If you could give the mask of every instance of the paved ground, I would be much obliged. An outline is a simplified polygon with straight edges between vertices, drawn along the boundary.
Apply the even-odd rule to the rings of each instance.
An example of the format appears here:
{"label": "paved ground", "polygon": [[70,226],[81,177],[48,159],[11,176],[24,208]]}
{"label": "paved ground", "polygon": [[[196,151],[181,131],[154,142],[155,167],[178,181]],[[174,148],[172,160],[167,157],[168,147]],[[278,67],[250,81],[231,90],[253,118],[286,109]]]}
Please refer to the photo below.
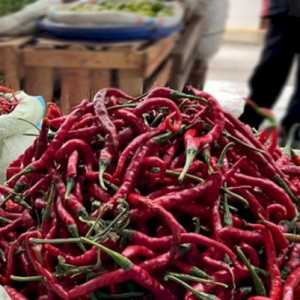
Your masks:
{"label": "paved ground", "polygon": [[[224,44],[217,56],[211,61],[208,79],[205,89],[223,100],[223,102],[227,103],[226,107],[237,112],[241,110],[241,101],[247,94],[247,81],[260,56],[261,47],[257,45],[241,44]],[[278,117],[281,118],[285,110],[293,88],[292,87],[294,74],[291,74],[288,85],[285,89],[274,109]]]}

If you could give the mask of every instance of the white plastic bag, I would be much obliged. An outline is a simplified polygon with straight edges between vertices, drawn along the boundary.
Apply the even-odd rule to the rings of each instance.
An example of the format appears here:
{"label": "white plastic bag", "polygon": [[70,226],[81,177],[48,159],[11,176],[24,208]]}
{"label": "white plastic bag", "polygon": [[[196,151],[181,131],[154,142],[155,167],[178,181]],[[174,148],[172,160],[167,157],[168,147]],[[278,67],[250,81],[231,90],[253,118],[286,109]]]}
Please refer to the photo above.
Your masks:
{"label": "white plastic bag", "polygon": [[14,35],[18,35],[32,32],[35,26],[37,20],[45,15],[52,4],[60,3],[60,0],[39,0],[27,6],[21,10],[15,13],[6,16],[0,17],[0,36],[10,35],[10,36]]}
{"label": "white plastic bag", "polygon": [[228,81],[207,81],[206,85],[204,90],[214,96],[218,101],[225,111],[230,113],[236,117],[236,119],[240,117],[244,110],[245,103],[244,98],[248,93],[246,85],[237,83],[233,83]]}
{"label": "white plastic bag", "polygon": [[0,116],[0,183],[5,182],[5,171],[9,164],[21,154],[31,145],[35,138],[34,136],[28,136],[25,134],[38,134],[37,130],[30,123],[40,126],[41,121],[45,113],[45,102],[43,98],[30,96],[25,93],[20,91],[15,94],[16,98],[18,99],[19,103],[13,112],[9,114]]}
{"label": "white plastic bag", "polygon": [[174,26],[181,22],[184,13],[182,5],[178,2],[172,1],[165,4],[173,8],[174,15],[170,16],[163,16],[155,18],[143,16],[128,12],[123,12],[113,11],[107,10],[107,11],[75,12],[70,10],[73,6],[89,1],[84,1],[80,0],[73,3],[56,5],[50,7],[47,17],[50,21],[62,24],[70,25],[91,26],[118,26],[122,25],[131,26],[136,25],[151,24],[159,26],[169,27]]}
{"label": "white plastic bag", "polygon": [[0,299],[3,300],[11,300],[11,299],[7,293],[6,292],[4,288],[2,288],[4,287],[0,285]]}

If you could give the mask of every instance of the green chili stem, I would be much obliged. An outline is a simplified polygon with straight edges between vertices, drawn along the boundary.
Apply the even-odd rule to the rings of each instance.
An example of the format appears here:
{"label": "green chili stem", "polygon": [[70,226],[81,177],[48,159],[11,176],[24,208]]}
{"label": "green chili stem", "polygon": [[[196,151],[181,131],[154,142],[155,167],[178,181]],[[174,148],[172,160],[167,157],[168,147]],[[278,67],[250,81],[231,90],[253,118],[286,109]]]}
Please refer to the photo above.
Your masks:
{"label": "green chili stem", "polygon": [[83,243],[94,246],[104,252],[108,255],[122,268],[126,270],[131,269],[134,265],[129,259],[123,256],[117,252],[110,249],[96,242],[85,237],[80,237],[80,238],[58,239],[33,239],[35,238],[30,239],[30,242],[36,244],[53,244],[74,243]]}
{"label": "green chili stem", "polygon": [[197,299],[204,300],[214,300],[217,298],[213,295],[198,291],[185,282],[174,276],[168,275],[164,277],[166,281],[170,280],[175,282],[181,285],[192,293]]}
{"label": "green chili stem", "polygon": [[288,185],[285,181],[285,180],[280,177],[279,175],[275,175],[274,178],[274,179],[281,188],[283,188],[293,201],[297,204],[299,204],[299,199],[292,191]]}
{"label": "green chili stem", "polygon": [[12,281],[23,282],[36,282],[41,281],[43,280],[43,276],[21,276],[11,275],[11,277],[10,277]]}
{"label": "green chili stem", "polygon": [[183,182],[188,171],[190,167],[198,153],[197,149],[193,148],[188,148],[186,152],[186,157],[185,164],[182,170],[178,179],[181,184]]}
{"label": "green chili stem", "polygon": [[7,223],[12,223],[12,221],[4,217],[0,217],[0,222]]}
{"label": "green chili stem", "polygon": [[110,249],[94,241],[88,239],[84,237],[82,237],[81,240],[87,244],[89,244],[96,247],[104,252],[108,255],[122,268],[126,270],[127,270],[131,269],[134,265],[129,259],[123,256],[117,252]]}
{"label": "green chili stem", "polygon": [[284,234],[285,238],[287,238],[288,241],[296,243],[300,243],[300,235],[290,233],[286,233]]}
{"label": "green chili stem", "polygon": [[74,187],[75,183],[75,182],[73,178],[68,178],[67,181],[65,195],[65,199],[69,199],[71,193]]}
{"label": "green chili stem", "polygon": [[243,204],[245,208],[248,208],[249,207],[249,203],[248,202],[245,198],[238,194],[233,192],[229,189],[225,187],[224,187],[222,188],[221,188],[223,192],[227,194],[229,196],[236,199],[237,200],[238,200]]}
{"label": "green chili stem", "polygon": [[226,157],[226,155],[230,148],[231,148],[236,145],[235,144],[234,142],[233,142],[231,142],[227,144],[223,149],[217,163],[218,167],[222,168],[221,167],[223,166],[225,157]]}
{"label": "green chili stem", "polygon": [[292,154],[292,152],[291,154],[295,135],[297,131],[300,127],[300,123],[295,123],[291,128],[289,132],[286,144],[283,150],[285,154],[287,154],[290,158]]}
{"label": "green chili stem", "polygon": [[193,267],[191,271],[191,275],[199,277],[208,279],[212,280],[214,278],[208,274],[204,271],[200,269],[197,267]]}
{"label": "green chili stem", "polygon": [[238,256],[243,262],[246,266],[252,278],[254,285],[255,290],[257,294],[257,295],[266,296],[267,294],[264,284],[260,277],[258,275],[255,269],[245,255],[240,247],[236,247]]}
{"label": "green chili stem", "polygon": [[223,215],[224,221],[224,225],[227,226],[231,226],[233,223],[232,217],[230,211],[230,209],[228,203],[228,196],[225,192],[224,197],[224,217]]}
{"label": "green chili stem", "polygon": [[[200,177],[187,173],[186,172],[185,179],[191,179],[195,181],[200,183],[204,183],[204,179],[203,179]],[[170,170],[166,170],[166,175],[174,177],[176,177],[180,176],[181,173],[176,171]]]}
{"label": "green chili stem", "polygon": [[172,272],[168,273],[169,276],[173,276],[182,280],[187,281],[192,281],[201,283],[205,283],[214,285],[219,286],[226,288],[228,288],[228,285],[225,284],[220,282],[217,282],[211,279],[208,279],[194,276],[187,274],[177,273]]}
{"label": "green chili stem", "polygon": [[150,126],[153,127],[157,126],[162,120],[162,119],[164,115],[163,113],[158,113],[151,123]]}
{"label": "green chili stem", "polygon": [[256,152],[263,153],[264,155],[265,151],[264,150],[256,148],[239,139],[234,136],[233,136],[227,132],[223,132],[223,135],[228,138],[232,140],[232,141],[245,147]]}

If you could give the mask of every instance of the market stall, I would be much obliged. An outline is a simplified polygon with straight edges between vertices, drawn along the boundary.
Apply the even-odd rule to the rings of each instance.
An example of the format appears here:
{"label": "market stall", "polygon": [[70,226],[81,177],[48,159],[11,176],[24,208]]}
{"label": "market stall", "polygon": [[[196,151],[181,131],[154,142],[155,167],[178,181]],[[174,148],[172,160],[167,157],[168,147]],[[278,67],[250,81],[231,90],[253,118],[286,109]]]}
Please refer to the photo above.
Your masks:
{"label": "market stall", "polygon": [[[4,74],[4,83],[15,89],[23,88],[29,93],[35,95],[43,95],[47,101],[55,99],[60,102],[63,111],[67,112],[84,97],[88,97],[101,88],[108,86],[114,86],[119,87],[133,95],[139,95],[155,85],[164,85],[168,84],[177,89],[182,89],[187,82],[197,55],[197,49],[204,26],[205,5],[198,5],[194,3],[184,6],[176,2],[170,2],[169,11],[161,9],[159,17],[136,15],[132,13],[98,12],[80,4],[67,4],[60,6],[54,5],[47,18],[40,21],[38,26],[40,33],[33,38],[29,36],[22,38],[5,37],[0,40],[0,52],[3,58],[0,68]],[[192,12],[195,7],[201,9],[201,14]],[[172,11],[177,13],[171,16]]]}

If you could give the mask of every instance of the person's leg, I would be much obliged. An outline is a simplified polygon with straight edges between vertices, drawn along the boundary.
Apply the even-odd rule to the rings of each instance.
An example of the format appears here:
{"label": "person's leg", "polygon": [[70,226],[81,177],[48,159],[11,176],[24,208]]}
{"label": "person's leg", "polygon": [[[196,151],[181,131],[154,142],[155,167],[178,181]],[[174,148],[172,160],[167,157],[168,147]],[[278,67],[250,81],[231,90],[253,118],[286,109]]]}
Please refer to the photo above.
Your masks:
{"label": "person's leg", "polygon": [[282,127],[285,132],[288,132],[292,126],[292,125],[296,123],[300,123],[300,54],[298,54],[298,70],[296,75],[295,84],[295,90],[291,100],[289,104],[288,109],[284,118],[282,122]]}
{"label": "person's leg", "polygon": [[[290,25],[287,17],[275,17],[270,20],[270,27],[266,37],[265,46],[259,63],[254,72],[250,81],[250,98],[260,106],[269,108],[273,106],[279,95],[288,77],[292,64],[295,53],[293,42],[294,38],[291,38]],[[246,105],[245,110],[240,119],[244,122],[249,124],[250,126],[258,128],[262,121],[262,117],[258,116],[252,108]]]}

